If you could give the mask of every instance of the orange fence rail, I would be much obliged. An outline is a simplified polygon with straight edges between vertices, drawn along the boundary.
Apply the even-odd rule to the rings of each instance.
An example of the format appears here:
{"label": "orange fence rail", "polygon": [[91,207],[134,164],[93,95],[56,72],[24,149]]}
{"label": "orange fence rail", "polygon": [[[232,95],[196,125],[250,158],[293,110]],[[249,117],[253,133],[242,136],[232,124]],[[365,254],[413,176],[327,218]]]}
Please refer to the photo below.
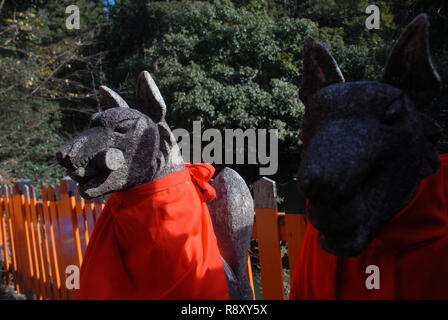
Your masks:
{"label": "orange fence rail", "polygon": [[[0,256],[2,271],[1,282],[7,285],[13,286],[15,290],[31,298],[42,299],[76,299],[76,288],[74,280],[78,274],[86,248],[96,222],[104,206],[103,199],[85,200],[81,198],[73,181],[62,179],[58,187],[50,186],[41,188],[41,200],[36,198],[34,189],[31,185],[21,182],[1,187],[0,208]],[[256,207],[255,220],[252,237],[258,240],[259,256],[263,299],[285,299],[280,246],[280,240],[288,243],[289,268],[293,269],[298,256],[305,229],[304,215],[293,213],[282,213],[273,208]],[[249,279],[253,281],[252,271],[249,257],[248,262]]]}

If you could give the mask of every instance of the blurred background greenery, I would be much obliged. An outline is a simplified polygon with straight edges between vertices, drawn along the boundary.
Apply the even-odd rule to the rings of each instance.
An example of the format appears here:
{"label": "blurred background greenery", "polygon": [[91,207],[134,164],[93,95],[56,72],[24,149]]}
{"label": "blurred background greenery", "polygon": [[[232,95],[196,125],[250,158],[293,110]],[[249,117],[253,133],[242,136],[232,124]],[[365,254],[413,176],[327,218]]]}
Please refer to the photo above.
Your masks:
{"label": "blurred background greenery", "polygon": [[[65,175],[55,162],[54,155],[58,147],[87,127],[90,115],[102,109],[97,90],[102,83],[120,93],[131,106],[135,106],[135,84],[138,73],[146,69],[152,74],[168,106],[167,120],[171,128],[192,128],[192,120],[201,120],[203,129],[212,128],[276,128],[279,132],[279,172],[272,178],[280,183],[292,177],[299,166],[301,145],[298,138],[304,109],[297,94],[301,79],[301,43],[308,35],[320,40],[334,56],[348,81],[380,79],[387,56],[393,44],[405,26],[419,13],[427,12],[431,21],[430,38],[433,61],[444,81],[448,73],[448,4],[442,0],[374,0],[243,0],[189,1],[105,0],[49,1],[38,0],[0,1],[0,183],[27,177],[36,185],[54,183]],[[444,134],[439,146],[440,152],[448,152],[448,91],[445,83],[441,96],[425,111],[441,123]],[[381,8],[380,30],[367,30],[365,9],[371,3]],[[75,3],[80,9],[80,29],[67,30],[65,7]],[[240,165],[235,167],[249,183],[258,178],[258,167]]]}

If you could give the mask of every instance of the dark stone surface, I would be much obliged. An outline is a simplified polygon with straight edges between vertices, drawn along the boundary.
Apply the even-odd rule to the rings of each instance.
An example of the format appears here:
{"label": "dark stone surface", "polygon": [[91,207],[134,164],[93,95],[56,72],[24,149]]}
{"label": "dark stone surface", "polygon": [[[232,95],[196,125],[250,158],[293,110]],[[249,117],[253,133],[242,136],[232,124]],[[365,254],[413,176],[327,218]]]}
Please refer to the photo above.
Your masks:
{"label": "dark stone surface", "polygon": [[336,62],[320,43],[310,38],[305,40],[303,52],[304,72],[300,96],[306,107],[301,137],[304,147],[298,177],[301,190],[310,201],[307,213],[310,221],[319,231],[319,243],[326,251],[342,257],[356,256],[361,253],[386,223],[410,201],[420,180],[436,172],[440,165],[436,144],[440,134],[440,129],[436,122],[426,117],[421,111],[425,103],[433,99],[440,87],[439,78],[430,61],[428,41],[428,23],[426,15],[419,15],[406,29],[396,43],[388,60],[382,81],[345,82]]}
{"label": "dark stone surface", "polygon": [[277,194],[275,181],[272,180],[266,177],[263,177],[253,183],[252,187],[254,195],[254,204],[256,208],[264,208],[277,209]]}

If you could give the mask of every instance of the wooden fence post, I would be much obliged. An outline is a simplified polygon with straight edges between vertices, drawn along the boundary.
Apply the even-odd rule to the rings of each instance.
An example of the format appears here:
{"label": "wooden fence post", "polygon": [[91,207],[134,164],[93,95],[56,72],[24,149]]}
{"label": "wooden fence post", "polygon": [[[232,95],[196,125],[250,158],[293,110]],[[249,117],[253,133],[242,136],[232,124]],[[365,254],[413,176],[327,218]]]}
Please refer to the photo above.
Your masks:
{"label": "wooden fence post", "polygon": [[56,269],[58,273],[58,286],[60,293],[60,299],[66,300],[68,296],[67,291],[65,285],[65,272],[64,268],[65,264],[63,252],[63,246],[61,228],[59,216],[61,198],[60,197],[60,188],[50,185],[48,189],[49,196],[50,202],[50,207],[51,221],[53,228],[55,243],[55,251],[56,257],[58,264],[58,268]]}
{"label": "wooden fence post", "polygon": [[52,202],[54,206],[54,197],[53,190],[50,196],[50,187],[42,186],[42,192],[43,214],[45,224],[44,225],[44,230],[46,237],[45,243],[46,247],[47,262],[49,266],[48,270],[50,275],[51,280],[49,289],[51,294],[50,295],[50,299],[61,299],[60,285],[59,270],[59,266],[57,250],[56,243],[54,226],[52,222],[51,205]]}
{"label": "wooden fence post", "polygon": [[79,191],[79,185],[76,185],[74,189],[75,203],[75,211],[77,222],[78,227],[80,235],[81,251],[80,267],[82,264],[82,258],[85,252],[89,239],[89,233],[87,221],[85,213],[85,204],[84,199],[80,196]]}
{"label": "wooden fence post", "polygon": [[34,187],[30,185],[29,192],[31,200],[30,205],[30,223],[31,235],[33,242],[33,249],[35,270],[37,290],[36,294],[40,300],[48,297],[47,290],[47,274],[45,265],[44,254],[44,250],[43,241],[44,239],[42,229],[43,218],[42,218],[42,203],[38,202],[35,194]]}
{"label": "wooden fence post", "polygon": [[2,248],[1,253],[4,270],[4,274],[2,274],[2,281],[5,285],[9,286],[9,272],[10,268],[9,251],[7,231],[6,224],[7,224],[6,213],[7,207],[6,209],[7,196],[4,189],[0,188],[0,233]]}
{"label": "wooden fence post", "polygon": [[91,200],[85,199],[84,201],[85,205],[84,209],[85,217],[87,225],[88,234],[89,238],[91,237],[94,227],[95,223],[94,210],[94,204]]}
{"label": "wooden fence post", "polygon": [[18,264],[16,250],[16,238],[14,225],[13,202],[12,204],[13,194],[13,189],[10,185],[5,185],[3,189],[5,196],[6,196],[5,201],[5,213],[6,213],[5,217],[7,222],[7,226],[9,238],[11,249],[11,264],[12,268],[10,269],[14,280],[14,287],[16,291],[20,293],[20,286],[17,280],[18,275]]}
{"label": "wooden fence post", "polygon": [[23,212],[22,212],[24,224],[25,237],[26,253],[28,269],[24,270],[25,273],[27,273],[27,278],[29,282],[29,295],[37,294],[38,290],[38,284],[36,276],[35,251],[33,251],[34,237],[34,233],[32,232],[31,215],[31,208],[34,202],[30,193],[30,186],[26,184],[23,184],[20,189],[19,189],[24,198]]}
{"label": "wooden fence post", "polygon": [[263,299],[270,300],[281,300],[285,298],[284,294],[283,271],[280,249],[280,239],[278,225],[278,216],[276,198],[276,189],[275,182],[265,177],[263,177],[252,184],[253,189],[255,209],[256,213],[256,223],[261,273]]}
{"label": "wooden fence post", "polygon": [[15,269],[13,273],[14,278],[14,282],[20,293],[25,293],[23,274],[24,262],[22,262],[23,258],[23,231],[21,227],[22,223],[21,216],[17,213],[21,212],[21,202],[20,195],[17,191],[15,185],[10,187],[10,194],[11,198],[10,203],[10,211],[11,215],[12,229],[14,233],[15,242],[16,264]]}
{"label": "wooden fence post", "polygon": [[[3,202],[4,203],[2,191],[0,188],[0,259],[2,264],[0,264],[0,267],[3,266],[4,259],[4,255],[3,248],[5,243],[6,243],[3,238],[4,238],[3,234],[4,234],[3,228],[3,224],[4,206]],[[2,278],[3,280],[3,275]]]}
{"label": "wooden fence post", "polygon": [[305,199],[299,191],[296,178],[294,178],[284,185],[285,195],[284,201],[285,207],[286,234],[288,245],[288,252],[290,271],[290,279],[292,282],[292,278],[296,263],[298,259],[304,236],[306,227],[305,204]]}
{"label": "wooden fence post", "polygon": [[13,217],[14,215],[13,224],[15,229],[17,250],[18,257],[17,274],[18,275],[17,279],[19,286],[23,288],[22,293],[28,296],[32,294],[32,285],[31,281],[32,271],[32,265],[30,260],[29,245],[29,235],[26,222],[26,211],[27,201],[24,194],[24,186],[31,183],[29,180],[22,180],[14,183],[13,202]]}
{"label": "wooden fence post", "polygon": [[41,255],[39,250],[39,246],[40,232],[38,232],[37,209],[38,203],[35,194],[33,186],[29,186],[27,194],[29,197],[29,213],[27,216],[29,227],[31,239],[32,258],[33,262],[34,270],[34,287],[35,293],[40,300],[43,296],[42,271],[42,267],[40,257]]}
{"label": "wooden fence post", "polygon": [[73,180],[63,179],[60,182],[60,199],[58,209],[59,224],[61,233],[62,251],[62,259],[63,263],[61,266],[62,286],[64,287],[67,294],[67,298],[72,299],[76,299],[76,291],[67,287],[66,280],[66,269],[69,265],[80,267],[82,256],[79,230],[75,210],[75,202],[74,191],[76,183]]}
{"label": "wooden fence post", "polygon": [[42,285],[42,299],[50,299],[54,296],[52,295],[51,280],[51,266],[49,253],[48,240],[48,236],[46,230],[45,220],[44,215],[44,204],[42,201],[38,203],[36,214],[36,224],[38,243],[38,247],[40,254],[40,263],[42,274],[41,273]]}
{"label": "wooden fence post", "polygon": [[2,251],[4,272],[3,276],[2,281],[5,285],[9,286],[9,272],[10,268],[9,253],[10,252],[8,240],[9,237],[7,233],[6,204],[6,195],[4,189],[4,187],[0,185],[0,190],[1,204],[0,208],[1,212],[0,219],[0,224],[2,239],[3,246],[2,247]]}

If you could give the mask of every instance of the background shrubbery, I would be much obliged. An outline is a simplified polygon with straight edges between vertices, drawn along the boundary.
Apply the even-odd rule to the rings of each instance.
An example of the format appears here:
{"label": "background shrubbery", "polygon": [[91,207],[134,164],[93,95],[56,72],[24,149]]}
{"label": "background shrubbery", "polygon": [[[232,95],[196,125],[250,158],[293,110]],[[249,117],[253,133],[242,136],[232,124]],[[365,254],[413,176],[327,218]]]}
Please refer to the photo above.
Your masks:
{"label": "background shrubbery", "polygon": [[[0,179],[31,178],[35,184],[52,183],[65,174],[55,163],[53,155],[62,143],[88,126],[89,116],[101,109],[97,88],[103,83],[117,91],[134,107],[135,83],[139,71],[148,70],[153,75],[168,105],[168,121],[172,128],[192,128],[192,120],[201,120],[204,128],[278,128],[280,143],[280,170],[274,178],[280,182],[292,176],[299,165],[300,142],[298,138],[304,109],[297,95],[301,78],[301,43],[306,36],[317,38],[331,51],[348,81],[380,79],[389,50],[405,26],[420,12],[428,12],[431,22],[430,37],[433,60],[444,81],[448,72],[448,50],[445,38],[448,31],[448,7],[443,0],[413,1],[409,0],[373,1],[381,10],[381,29],[368,31],[365,27],[365,9],[372,1],[360,0],[278,0],[154,1],[118,0],[114,2],[77,0],[81,15],[81,30],[66,30],[65,23],[67,1],[24,0],[20,1],[0,1],[0,91]],[[426,112],[438,119],[445,130],[439,150],[448,153],[448,92],[445,84],[442,94]],[[258,168],[239,166],[239,170],[249,182],[257,178]]]}

